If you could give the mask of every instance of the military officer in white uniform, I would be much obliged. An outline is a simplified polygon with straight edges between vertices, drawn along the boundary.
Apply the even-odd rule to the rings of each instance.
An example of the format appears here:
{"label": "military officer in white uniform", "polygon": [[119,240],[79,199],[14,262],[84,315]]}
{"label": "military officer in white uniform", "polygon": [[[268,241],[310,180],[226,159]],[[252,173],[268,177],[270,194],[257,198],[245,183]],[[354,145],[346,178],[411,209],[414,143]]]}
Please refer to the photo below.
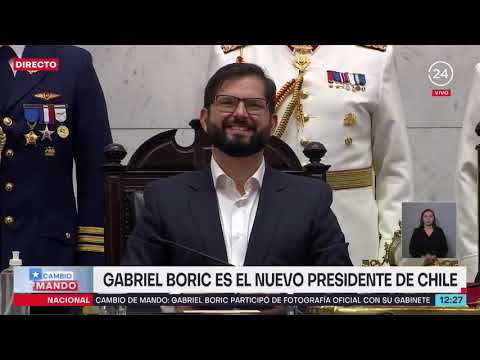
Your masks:
{"label": "military officer in white uniform", "polygon": [[331,166],[326,179],[334,190],[333,209],[349,244],[350,257],[355,265],[362,265],[362,260],[382,258],[385,246],[399,227],[402,202],[413,200],[412,163],[393,58],[392,46],[374,45],[368,46],[323,45],[267,45],[223,45],[214,47],[209,70],[210,75],[220,67],[228,63],[239,61],[255,63],[263,67],[276,83],[278,89],[277,108],[280,120],[275,135],[289,144],[304,165],[309,161],[303,154],[304,146],[311,141],[318,141],[324,144],[328,151],[322,162]]}
{"label": "military officer in white uniform", "polygon": [[467,105],[460,139],[455,180],[455,190],[457,206],[457,256],[460,260],[460,264],[467,266],[467,281],[473,281],[478,270],[478,165],[476,145],[480,143],[480,138],[475,132],[475,128],[480,121],[480,63],[475,67],[472,85]]}

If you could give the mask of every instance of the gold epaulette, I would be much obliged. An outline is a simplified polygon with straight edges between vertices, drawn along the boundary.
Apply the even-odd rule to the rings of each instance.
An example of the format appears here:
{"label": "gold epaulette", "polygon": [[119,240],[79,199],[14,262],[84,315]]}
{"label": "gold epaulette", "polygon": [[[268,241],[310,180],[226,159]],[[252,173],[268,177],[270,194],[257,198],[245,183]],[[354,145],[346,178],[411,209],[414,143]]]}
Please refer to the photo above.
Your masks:
{"label": "gold epaulette", "polygon": [[385,52],[387,48],[387,45],[358,45],[364,47],[371,49],[377,50],[383,52]]}
{"label": "gold epaulette", "polygon": [[222,51],[223,49],[224,54],[226,54],[238,49],[245,47],[247,45],[221,45]]}
{"label": "gold epaulette", "polygon": [[82,251],[97,252],[104,253],[104,228],[98,227],[90,227],[78,226],[78,232],[77,251]]}

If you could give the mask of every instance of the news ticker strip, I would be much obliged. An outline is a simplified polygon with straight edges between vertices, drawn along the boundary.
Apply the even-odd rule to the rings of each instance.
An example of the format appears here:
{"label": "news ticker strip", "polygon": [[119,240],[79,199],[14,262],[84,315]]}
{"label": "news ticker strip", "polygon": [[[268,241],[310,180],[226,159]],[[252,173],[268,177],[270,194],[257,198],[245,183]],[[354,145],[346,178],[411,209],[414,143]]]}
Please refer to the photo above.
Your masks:
{"label": "news ticker strip", "polygon": [[233,307],[296,306],[401,306],[428,306],[451,307],[466,307],[466,294],[333,294],[295,294],[291,295],[281,294],[170,294],[137,294],[115,295],[93,294],[14,294],[14,302],[15,306],[115,306],[120,305],[134,307],[174,306],[182,306]]}
{"label": "news ticker strip", "polygon": [[272,267],[205,267],[16,267],[14,271],[14,293],[82,293],[105,294],[149,294],[156,293],[183,294],[187,293],[204,294],[222,293],[259,294],[275,294],[348,293],[352,294],[367,293],[402,293],[457,294],[466,292],[466,267]]}

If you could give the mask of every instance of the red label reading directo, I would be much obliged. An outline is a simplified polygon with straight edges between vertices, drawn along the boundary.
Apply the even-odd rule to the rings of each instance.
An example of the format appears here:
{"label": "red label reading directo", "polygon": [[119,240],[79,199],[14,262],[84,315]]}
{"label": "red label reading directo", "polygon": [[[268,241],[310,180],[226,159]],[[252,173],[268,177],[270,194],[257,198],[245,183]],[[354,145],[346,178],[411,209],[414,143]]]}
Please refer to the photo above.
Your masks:
{"label": "red label reading directo", "polygon": [[60,67],[60,62],[58,58],[15,58],[13,61],[13,69],[16,71],[36,71],[55,72],[59,71]]}

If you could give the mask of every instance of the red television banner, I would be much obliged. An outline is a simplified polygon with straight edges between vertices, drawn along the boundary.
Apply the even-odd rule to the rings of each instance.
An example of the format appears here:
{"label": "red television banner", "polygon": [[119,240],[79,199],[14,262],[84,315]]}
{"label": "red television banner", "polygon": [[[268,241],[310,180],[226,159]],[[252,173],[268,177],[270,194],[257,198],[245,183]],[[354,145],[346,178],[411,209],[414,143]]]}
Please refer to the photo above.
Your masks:
{"label": "red television banner", "polygon": [[23,71],[36,72],[40,71],[51,72],[56,72],[60,70],[60,62],[58,58],[15,58],[13,61],[13,69],[16,71]]}
{"label": "red television banner", "polygon": [[17,306],[93,306],[94,304],[93,294],[14,294],[14,305]]}

